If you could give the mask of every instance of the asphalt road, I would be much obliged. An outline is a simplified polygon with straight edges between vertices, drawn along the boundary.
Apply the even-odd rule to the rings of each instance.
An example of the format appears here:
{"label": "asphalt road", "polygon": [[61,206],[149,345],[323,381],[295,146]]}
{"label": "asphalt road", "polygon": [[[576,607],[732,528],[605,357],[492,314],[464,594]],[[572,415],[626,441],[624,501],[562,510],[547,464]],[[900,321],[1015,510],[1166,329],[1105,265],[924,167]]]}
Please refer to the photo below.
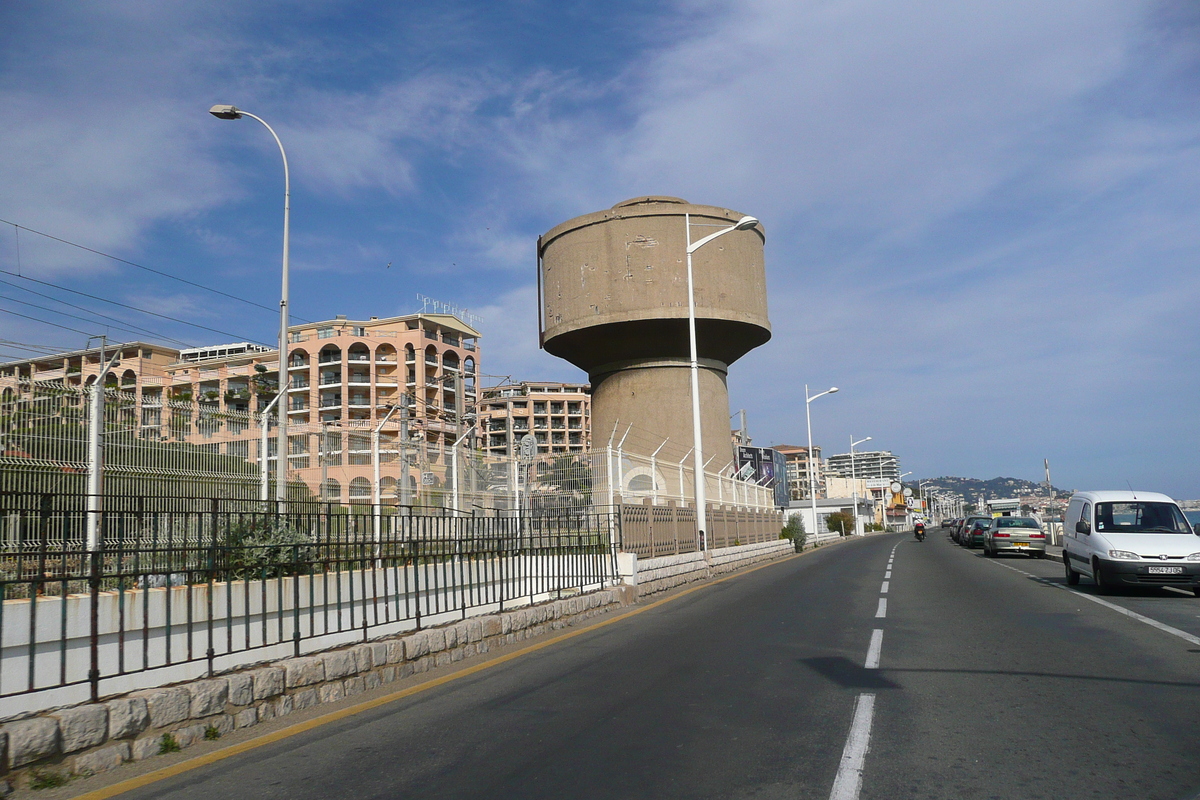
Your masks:
{"label": "asphalt road", "polygon": [[[639,614],[429,690],[136,790],[123,798],[240,798],[755,798],[1193,798],[1200,792],[1200,645],[1086,598],[1093,586],[1065,589],[1061,563],[1014,557],[993,560],[950,544],[936,528],[923,544],[906,535],[878,535],[825,548],[710,585]],[[1200,599],[1160,590],[1103,599],[1191,634],[1200,635]]]}

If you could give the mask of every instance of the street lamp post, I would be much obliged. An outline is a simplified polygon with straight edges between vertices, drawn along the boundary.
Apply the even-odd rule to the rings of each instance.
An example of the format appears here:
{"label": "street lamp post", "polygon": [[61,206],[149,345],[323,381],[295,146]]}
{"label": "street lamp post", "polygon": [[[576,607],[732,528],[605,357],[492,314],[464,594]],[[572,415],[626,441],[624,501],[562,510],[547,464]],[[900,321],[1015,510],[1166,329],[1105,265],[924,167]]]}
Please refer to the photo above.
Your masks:
{"label": "street lamp post", "polygon": [[869,436],[863,439],[855,441],[851,434],[850,455],[851,459],[852,477],[853,514],[855,535],[862,535],[859,525],[857,486],[856,476],[855,455],[854,450],[855,446],[873,440]]}
{"label": "street lamp post", "polygon": [[[913,474],[911,470],[900,474],[897,479],[897,482],[902,483],[905,476]],[[908,518],[908,513],[907,500],[906,500],[904,512],[904,522],[901,524],[907,524]]]}
{"label": "street lamp post", "polygon": [[700,551],[706,550],[706,505],[699,393],[699,376],[694,284],[693,279],[693,253],[704,245],[721,236],[734,231],[746,230],[758,224],[758,219],[745,215],[736,223],[708,235],[693,243],[691,239],[691,229],[690,214],[685,214],[686,267],[687,271],[691,398],[692,403],[695,497],[697,519],[698,547]]}
{"label": "street lamp post", "polygon": [[817,512],[815,492],[815,462],[813,456],[813,447],[811,423],[811,413],[810,409],[812,401],[825,395],[835,393],[839,391],[838,387],[833,387],[814,396],[809,396],[808,385],[805,385],[806,409],[806,418],[808,438],[808,467],[813,530],[814,536],[818,536],[817,525]]}
{"label": "street lamp post", "polygon": [[277,469],[276,500],[282,505],[287,499],[288,450],[288,405],[286,398],[288,383],[288,330],[290,219],[290,179],[286,154],[280,139],[268,123],[260,117],[230,105],[214,105],[208,112],[219,119],[236,120],[244,116],[259,121],[269,131],[279,147],[283,161],[285,189],[283,228],[282,283],[280,307],[279,348],[279,369],[278,390],[285,398],[278,416],[277,437]]}

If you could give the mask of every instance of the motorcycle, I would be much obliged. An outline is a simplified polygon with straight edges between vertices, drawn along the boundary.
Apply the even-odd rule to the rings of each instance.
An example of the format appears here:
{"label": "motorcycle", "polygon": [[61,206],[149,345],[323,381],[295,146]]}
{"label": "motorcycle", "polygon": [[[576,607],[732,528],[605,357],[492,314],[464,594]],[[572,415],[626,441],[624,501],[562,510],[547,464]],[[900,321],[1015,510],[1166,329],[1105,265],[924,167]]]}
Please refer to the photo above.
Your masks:
{"label": "motorcycle", "polygon": [[925,525],[918,523],[914,528],[915,538],[916,536],[917,541],[924,541],[925,537]]}

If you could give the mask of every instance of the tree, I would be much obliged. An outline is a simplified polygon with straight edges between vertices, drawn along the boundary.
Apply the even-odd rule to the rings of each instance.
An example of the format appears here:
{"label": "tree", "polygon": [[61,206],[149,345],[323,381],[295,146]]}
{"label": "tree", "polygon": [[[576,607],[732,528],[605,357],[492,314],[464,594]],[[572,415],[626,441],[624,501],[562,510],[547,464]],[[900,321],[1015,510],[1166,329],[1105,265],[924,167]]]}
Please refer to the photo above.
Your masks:
{"label": "tree", "polygon": [[846,536],[854,532],[854,520],[853,515],[847,512],[840,511],[829,514],[826,519],[826,526],[829,531],[838,533],[842,536]]}

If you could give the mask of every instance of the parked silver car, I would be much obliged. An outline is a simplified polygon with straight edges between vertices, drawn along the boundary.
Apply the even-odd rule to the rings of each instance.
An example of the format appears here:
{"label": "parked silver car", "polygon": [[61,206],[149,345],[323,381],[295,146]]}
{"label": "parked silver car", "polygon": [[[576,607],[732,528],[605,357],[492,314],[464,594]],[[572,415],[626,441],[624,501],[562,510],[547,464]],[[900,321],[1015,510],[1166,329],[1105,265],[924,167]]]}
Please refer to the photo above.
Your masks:
{"label": "parked silver car", "polygon": [[994,557],[1003,552],[1013,552],[1024,553],[1035,558],[1044,558],[1046,550],[1046,535],[1038,520],[1032,517],[1002,516],[993,519],[984,533],[983,540],[984,555]]}

